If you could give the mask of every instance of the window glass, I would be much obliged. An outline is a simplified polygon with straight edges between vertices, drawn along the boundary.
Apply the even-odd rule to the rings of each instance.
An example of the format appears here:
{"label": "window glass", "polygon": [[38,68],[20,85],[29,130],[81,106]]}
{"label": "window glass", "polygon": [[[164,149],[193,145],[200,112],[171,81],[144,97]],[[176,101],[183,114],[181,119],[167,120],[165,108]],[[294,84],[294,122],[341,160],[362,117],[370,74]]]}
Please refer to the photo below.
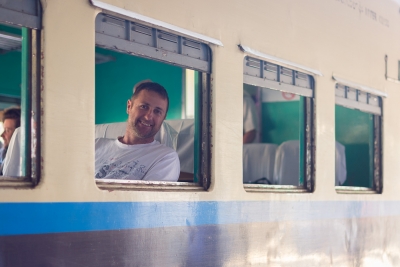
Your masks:
{"label": "window glass", "polygon": [[[373,136],[374,122],[374,115],[365,112],[336,105],[335,110],[336,138],[337,146],[341,145],[344,147],[346,167],[346,177],[342,176],[336,183],[338,185],[348,186],[373,187],[373,144],[374,140]],[[340,153],[337,157],[338,164],[342,160]],[[339,168],[337,171],[342,172]]]}

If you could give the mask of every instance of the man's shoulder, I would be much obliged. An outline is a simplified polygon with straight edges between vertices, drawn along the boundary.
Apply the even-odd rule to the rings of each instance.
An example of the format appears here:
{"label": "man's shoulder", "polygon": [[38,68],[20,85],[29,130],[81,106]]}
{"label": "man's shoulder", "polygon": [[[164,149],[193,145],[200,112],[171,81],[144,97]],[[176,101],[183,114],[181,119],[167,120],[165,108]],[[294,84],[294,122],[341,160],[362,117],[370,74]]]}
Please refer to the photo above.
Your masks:
{"label": "man's shoulder", "polygon": [[152,150],[162,151],[164,155],[165,154],[169,154],[176,155],[177,157],[177,152],[173,149],[169,147],[164,144],[159,143],[161,142],[155,141],[147,145],[152,148]]}
{"label": "man's shoulder", "polygon": [[110,145],[114,143],[115,141],[115,139],[105,138],[96,138],[95,141],[95,146],[96,148],[99,147],[106,145]]}
{"label": "man's shoulder", "polygon": [[153,142],[153,143],[149,144],[149,147],[152,147],[148,154],[146,155],[154,155],[154,159],[156,163],[155,165],[159,166],[163,166],[167,163],[168,168],[176,168],[179,174],[180,162],[179,157],[177,152],[173,149],[163,144],[161,144],[157,141]]}
{"label": "man's shoulder", "polygon": [[151,142],[153,143],[148,144],[149,153],[156,156],[159,160],[170,160],[174,161],[179,162],[179,157],[176,151],[173,149],[163,144],[161,144],[157,141]]}
{"label": "man's shoulder", "polygon": [[116,140],[111,138],[107,138],[99,137],[101,138],[96,138],[95,140],[96,144],[98,142],[112,142]]}

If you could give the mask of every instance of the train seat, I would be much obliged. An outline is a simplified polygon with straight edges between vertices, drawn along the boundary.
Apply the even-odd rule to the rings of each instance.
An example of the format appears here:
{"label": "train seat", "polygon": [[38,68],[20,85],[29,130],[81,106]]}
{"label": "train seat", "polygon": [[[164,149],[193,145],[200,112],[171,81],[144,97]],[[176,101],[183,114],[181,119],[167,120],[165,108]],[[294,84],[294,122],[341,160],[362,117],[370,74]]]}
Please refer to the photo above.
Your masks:
{"label": "train seat", "polygon": [[[156,134],[155,139],[161,143],[176,150],[180,160],[181,168],[181,172],[194,173],[194,119],[180,119],[178,120],[165,120],[159,132]],[[118,123],[98,124],[95,127],[95,138],[116,138],[123,135],[126,129],[126,122],[122,122]]]}
{"label": "train seat", "polygon": [[178,154],[180,160],[181,168],[181,172],[189,173],[194,174],[194,142],[195,130],[194,119],[178,119],[176,120],[165,120],[166,124],[177,133],[176,144],[176,150]]}
{"label": "train seat", "polygon": [[[281,185],[299,185],[299,179],[300,167],[299,169],[300,160],[299,141],[295,140],[291,140],[283,143],[279,146],[276,152],[275,164],[274,171],[274,183]],[[337,141],[335,143],[335,185],[341,185],[346,181],[347,173],[346,164],[345,147]]]}
{"label": "train seat", "polygon": [[299,159],[300,161],[299,154],[299,140],[291,140],[282,143],[277,149],[276,154],[275,160],[274,175],[273,183],[280,185],[292,185],[299,186]]}
{"label": "train seat", "polygon": [[276,151],[278,146],[274,144],[260,143],[253,143],[249,144],[243,144],[243,183],[253,183],[263,178],[272,183],[274,170],[275,161],[275,157]]}

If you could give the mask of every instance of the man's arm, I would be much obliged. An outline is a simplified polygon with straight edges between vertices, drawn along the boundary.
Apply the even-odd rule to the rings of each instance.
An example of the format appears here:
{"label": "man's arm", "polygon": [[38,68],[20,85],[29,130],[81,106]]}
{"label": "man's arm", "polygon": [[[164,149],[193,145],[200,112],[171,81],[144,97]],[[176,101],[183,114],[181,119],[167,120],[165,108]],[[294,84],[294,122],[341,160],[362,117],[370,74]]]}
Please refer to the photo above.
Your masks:
{"label": "man's arm", "polygon": [[254,140],[256,136],[257,131],[254,129],[252,130],[247,132],[243,134],[243,142],[244,144],[248,143],[252,143]]}
{"label": "man's arm", "polygon": [[256,138],[258,125],[258,120],[257,115],[256,108],[253,101],[250,97],[244,97],[243,102],[243,142],[244,144],[248,143],[252,143]]}

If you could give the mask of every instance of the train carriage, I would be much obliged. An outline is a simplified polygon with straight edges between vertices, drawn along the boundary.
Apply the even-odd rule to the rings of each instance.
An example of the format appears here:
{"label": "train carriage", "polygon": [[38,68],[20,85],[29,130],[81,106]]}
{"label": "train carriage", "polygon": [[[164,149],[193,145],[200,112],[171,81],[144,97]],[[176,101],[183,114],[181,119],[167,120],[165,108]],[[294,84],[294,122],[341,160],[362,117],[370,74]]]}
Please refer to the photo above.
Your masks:
{"label": "train carriage", "polygon": [[[0,183],[0,266],[398,266],[400,262],[400,219],[398,190],[400,147],[396,108],[400,100],[400,4],[394,0],[374,1],[370,0],[236,1],[195,1],[58,0],[0,0],[0,107],[4,131],[7,111],[18,105],[21,113],[19,126],[10,139],[4,138]],[[147,79],[163,84],[169,95],[169,112],[156,139],[177,151],[180,161],[180,174],[177,182],[106,179],[95,173],[95,138],[115,138],[123,134],[126,126],[126,101],[131,97],[134,84]],[[255,114],[254,141],[245,144],[246,124],[244,117],[247,109]],[[245,101],[250,101],[252,108],[246,106]]]}

